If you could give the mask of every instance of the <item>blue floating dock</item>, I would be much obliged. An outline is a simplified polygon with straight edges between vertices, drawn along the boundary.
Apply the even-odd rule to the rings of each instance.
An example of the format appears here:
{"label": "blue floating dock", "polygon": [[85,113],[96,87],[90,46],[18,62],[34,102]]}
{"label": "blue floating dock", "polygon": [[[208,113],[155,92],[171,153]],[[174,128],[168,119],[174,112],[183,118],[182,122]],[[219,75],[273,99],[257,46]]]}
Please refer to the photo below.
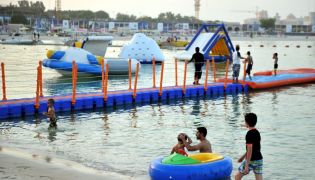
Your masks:
{"label": "blue floating dock", "polygon": [[43,97],[40,98],[40,105],[38,109],[35,108],[35,98],[19,99],[0,101],[0,119],[16,118],[33,115],[47,111],[47,99],[53,98],[55,101],[54,107],[56,112],[78,111],[99,108],[108,108],[133,104],[137,105],[144,104],[156,103],[171,100],[180,100],[184,98],[205,97],[217,97],[227,95],[232,95],[240,93],[248,93],[248,85],[236,84],[227,84],[226,89],[223,83],[210,83],[205,90],[203,85],[195,86],[186,86],[185,90],[180,86],[176,87],[174,86],[164,87],[161,95],[158,88],[137,89],[136,97],[134,99],[132,90],[120,91],[109,91],[106,102],[105,100],[104,102],[103,93],[88,93],[76,94],[76,101],[74,105],[71,102],[72,95],[66,95]]}

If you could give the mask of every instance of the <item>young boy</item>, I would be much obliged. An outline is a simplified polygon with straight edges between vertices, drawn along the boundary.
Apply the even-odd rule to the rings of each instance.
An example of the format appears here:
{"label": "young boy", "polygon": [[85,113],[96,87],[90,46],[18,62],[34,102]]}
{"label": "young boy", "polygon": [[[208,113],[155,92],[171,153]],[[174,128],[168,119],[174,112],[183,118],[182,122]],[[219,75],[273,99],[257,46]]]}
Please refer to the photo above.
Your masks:
{"label": "young boy", "polygon": [[57,127],[57,120],[55,115],[54,104],[54,99],[48,99],[48,111],[43,113],[45,115],[50,119],[50,122],[49,129],[53,128],[56,129]]}
{"label": "young boy", "polygon": [[262,180],[263,166],[263,159],[262,155],[260,151],[261,147],[260,143],[261,139],[259,131],[255,128],[255,126],[257,122],[257,118],[256,114],[252,113],[248,113],[245,115],[245,119],[246,127],[249,129],[246,135],[246,153],[242,156],[239,158],[238,162],[242,162],[239,168],[239,172],[235,175],[235,180],[241,180],[243,176],[248,174],[250,172],[249,171],[253,170],[255,175],[256,180]]}
{"label": "young boy", "polygon": [[246,60],[248,64],[247,67],[246,72],[248,75],[250,80],[252,80],[251,75],[250,76],[253,64],[253,59],[251,55],[250,56],[250,51],[247,52],[247,56]]}
{"label": "young boy", "polygon": [[181,133],[177,136],[178,143],[175,145],[174,146],[172,149],[171,154],[173,154],[175,152],[179,154],[181,154],[187,156],[189,155],[185,152],[185,146],[182,140],[181,138],[180,140],[180,136],[182,135],[185,136],[185,140],[188,140],[188,143],[191,144],[192,142],[191,138],[186,135],[187,134]]}
{"label": "young boy", "polygon": [[274,64],[274,76],[278,75],[277,74],[278,62],[278,54],[276,53],[273,54]]}

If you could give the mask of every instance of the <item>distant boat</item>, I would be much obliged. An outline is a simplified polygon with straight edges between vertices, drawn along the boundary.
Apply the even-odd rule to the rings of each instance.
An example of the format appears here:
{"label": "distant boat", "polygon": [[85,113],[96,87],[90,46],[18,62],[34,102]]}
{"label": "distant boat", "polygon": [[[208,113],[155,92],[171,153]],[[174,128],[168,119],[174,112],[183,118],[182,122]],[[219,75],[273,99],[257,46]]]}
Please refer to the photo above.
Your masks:
{"label": "distant boat", "polygon": [[13,39],[4,39],[1,41],[0,42],[2,44],[7,44],[22,45],[32,45],[37,44],[37,42],[33,40],[27,39],[15,38],[11,38]]}

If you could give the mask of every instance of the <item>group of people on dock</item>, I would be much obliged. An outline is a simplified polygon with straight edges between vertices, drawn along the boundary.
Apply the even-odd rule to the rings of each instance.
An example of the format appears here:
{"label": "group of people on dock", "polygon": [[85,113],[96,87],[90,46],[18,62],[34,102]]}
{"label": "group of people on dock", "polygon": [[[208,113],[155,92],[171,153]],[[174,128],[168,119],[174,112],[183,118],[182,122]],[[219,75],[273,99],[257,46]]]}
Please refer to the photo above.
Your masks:
{"label": "group of people on dock", "polygon": [[[242,179],[243,176],[247,175],[250,171],[254,172],[256,180],[261,180],[263,171],[263,158],[261,152],[261,147],[260,140],[261,142],[260,132],[255,128],[257,121],[257,117],[255,113],[247,113],[245,116],[245,125],[248,129],[248,131],[245,138],[246,142],[246,151],[238,160],[239,163],[241,163],[235,176],[235,179],[238,180]],[[172,149],[171,154],[176,153],[188,156],[185,150],[185,147],[189,151],[198,151],[201,153],[212,153],[212,149],[210,141],[206,138],[207,134],[207,129],[204,127],[198,127],[196,130],[196,139],[200,141],[197,145],[191,145],[192,141],[188,135],[184,133],[180,133],[177,137],[178,144],[177,142]]]}
{"label": "group of people on dock", "polygon": [[[236,44],[235,50],[232,55],[233,63],[232,62],[232,67],[233,75],[232,73],[233,83],[238,83],[238,78],[240,73],[241,65],[241,59],[244,59],[247,64],[246,71],[247,76],[248,74],[249,80],[252,80],[251,73],[251,71],[254,63],[253,58],[250,51],[247,51],[247,56],[246,58],[241,56],[240,50],[240,46]],[[188,62],[194,62],[195,68],[194,82],[192,83],[195,85],[200,85],[199,81],[201,78],[202,72],[202,68],[204,64],[205,59],[203,54],[199,52],[201,48],[197,47],[196,46],[195,51],[195,52],[192,56],[191,60]],[[274,73],[275,77],[277,75],[278,63],[278,54],[274,52],[273,56],[274,62]]]}

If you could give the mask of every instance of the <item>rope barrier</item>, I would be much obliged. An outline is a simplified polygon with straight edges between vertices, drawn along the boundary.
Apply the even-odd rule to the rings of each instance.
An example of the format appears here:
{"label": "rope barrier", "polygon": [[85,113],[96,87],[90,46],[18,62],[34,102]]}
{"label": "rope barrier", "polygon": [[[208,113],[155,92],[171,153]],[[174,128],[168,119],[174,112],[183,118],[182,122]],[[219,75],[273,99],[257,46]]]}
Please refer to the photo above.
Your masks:
{"label": "rope barrier", "polygon": [[177,60],[175,57],[175,85],[177,88],[178,84],[178,69]]}
{"label": "rope barrier", "polygon": [[188,61],[185,61],[184,72],[184,76],[183,80],[184,78],[183,83],[183,94],[187,93],[186,92],[186,81],[187,71],[187,67]]}
{"label": "rope barrier", "polygon": [[40,92],[39,96],[42,97],[43,97],[43,92],[42,77],[42,61],[39,61],[39,67],[38,65],[39,69],[39,94]]}
{"label": "rope barrier", "polygon": [[75,61],[73,61],[72,64],[72,97],[71,104],[74,105],[75,105],[76,101],[76,87],[77,73],[76,75],[77,67]]}
{"label": "rope barrier", "polygon": [[214,57],[212,57],[212,61],[213,73],[213,80],[215,84],[216,81],[216,67],[214,59]]}
{"label": "rope barrier", "polygon": [[129,90],[131,90],[132,78],[132,74],[131,63],[131,59],[129,59],[128,64],[128,75],[129,79],[128,77],[129,81]]}
{"label": "rope barrier", "polygon": [[39,67],[37,67],[37,73],[36,88],[36,92],[35,105],[35,109],[37,109],[38,110],[40,105],[39,102],[39,87],[40,89],[39,84],[39,70],[40,72]]}
{"label": "rope barrier", "polygon": [[207,61],[206,64],[206,74],[205,79],[204,90],[207,91],[208,84],[207,80],[208,82],[208,75],[209,65],[209,61]]}
{"label": "rope barrier", "polygon": [[244,63],[244,69],[243,82],[243,86],[245,86],[246,75],[246,71],[247,67],[246,68],[247,64],[247,60],[245,60]]}

